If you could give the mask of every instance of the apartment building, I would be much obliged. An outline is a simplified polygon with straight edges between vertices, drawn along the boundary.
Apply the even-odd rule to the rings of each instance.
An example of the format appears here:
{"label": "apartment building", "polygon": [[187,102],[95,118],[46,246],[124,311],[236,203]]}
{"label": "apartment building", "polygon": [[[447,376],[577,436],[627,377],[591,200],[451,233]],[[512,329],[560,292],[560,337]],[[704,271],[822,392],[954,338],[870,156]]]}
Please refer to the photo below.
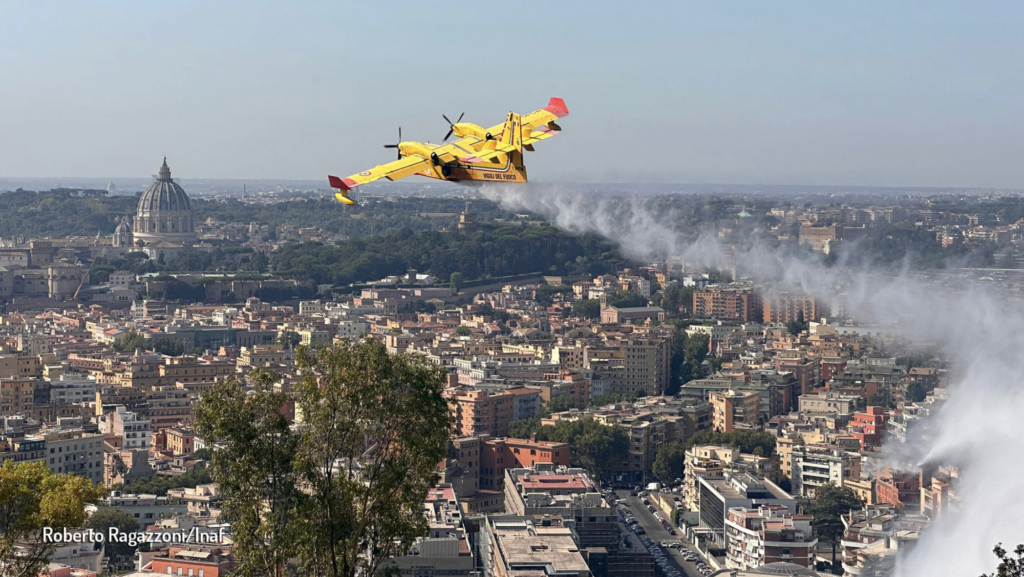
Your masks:
{"label": "apartment building", "polygon": [[301,340],[300,343],[305,346],[312,347],[317,347],[327,345],[331,343],[333,338],[329,331],[316,329],[304,329],[298,331]]}
{"label": "apartment building", "polygon": [[96,483],[102,483],[104,479],[103,456],[103,436],[99,434],[87,433],[79,427],[62,427],[59,419],[57,428],[41,431],[37,436],[45,442],[45,462],[52,473],[73,473],[87,478]]}
{"label": "apartment building", "polygon": [[698,445],[686,450],[683,476],[684,484],[684,499],[688,509],[696,511],[699,507],[699,478],[724,479],[725,471],[738,472],[746,472],[774,481],[781,478],[776,459],[740,452],[738,448],[715,445]]}
{"label": "apartment building", "polygon": [[5,461],[10,460],[18,463],[32,461],[45,461],[46,449],[44,440],[35,436],[21,437],[6,437],[0,436],[0,465]]}
{"label": "apartment building", "polygon": [[456,434],[463,437],[477,437],[483,435],[498,437],[508,436],[509,426],[514,418],[515,403],[516,395],[505,392],[491,393],[487,391],[458,389],[446,389],[446,395],[454,401],[453,408],[456,426]]}
{"label": "apartment building", "polygon": [[132,411],[127,410],[124,406],[117,406],[113,412],[105,414],[100,418],[99,429],[104,433],[111,434],[121,439],[122,443],[121,447],[126,450],[137,449],[149,449],[151,445],[151,436],[153,431],[151,421]]}
{"label": "apartment building", "polygon": [[864,397],[857,395],[853,395],[831,392],[821,392],[801,395],[799,399],[799,411],[814,413],[834,413],[840,416],[851,416],[864,407]]}
{"label": "apartment building", "polygon": [[757,430],[760,425],[760,395],[754,391],[742,391],[729,389],[724,391],[712,391],[707,395],[712,408],[712,421],[713,429],[718,432],[728,433],[738,430]]}
{"label": "apartment building", "polygon": [[618,520],[615,511],[605,499],[598,486],[583,469],[553,466],[548,464],[538,464],[529,468],[506,469],[503,489],[505,497],[505,509],[508,514],[523,516],[559,516],[564,519],[574,520],[574,527],[582,547],[604,547],[611,552],[618,549],[619,537]]}
{"label": "apartment building", "polygon": [[851,511],[841,517],[845,529],[841,541],[841,559],[844,575],[850,575],[854,577],[865,577],[890,574],[895,560],[893,553],[901,547],[912,546],[916,541],[919,531],[927,525],[928,519],[919,515],[902,513],[895,506],[878,504]]}
{"label": "apartment building", "polygon": [[784,323],[800,320],[806,322],[819,320],[824,314],[824,309],[815,297],[808,295],[799,295],[786,292],[772,294],[763,299],[763,323]]}
{"label": "apartment building", "polygon": [[827,446],[813,445],[794,446],[791,456],[792,468],[792,489],[794,494],[804,497],[813,497],[817,488],[829,483],[841,488],[847,480],[860,480],[862,458],[860,454]]}
{"label": "apartment building", "polygon": [[785,351],[775,358],[775,367],[777,371],[791,373],[798,384],[796,393],[798,398],[801,395],[808,394],[816,386],[820,379],[820,369],[817,363],[803,356],[785,356]]}
{"label": "apartment building", "polygon": [[0,379],[0,417],[23,415],[30,415],[34,407],[35,392],[37,380],[31,377],[12,377]]}
{"label": "apartment building", "polygon": [[0,354],[0,379],[31,378],[40,378],[42,375],[43,359],[47,359],[48,364],[53,362],[54,358],[52,354],[40,356],[34,355],[16,354]]}
{"label": "apartment building", "polygon": [[542,463],[550,464],[556,467],[569,467],[570,447],[568,443],[537,441],[532,439],[494,438],[482,437],[480,445],[479,459],[480,473],[480,488],[491,490],[501,489],[505,478],[505,471],[509,469],[532,468]]}
{"label": "apartment building", "polygon": [[793,514],[797,512],[795,499],[772,482],[749,473],[725,471],[721,479],[702,477],[697,478],[699,526],[707,529],[712,540],[725,546],[726,525],[729,511],[736,507],[748,509],[766,505],[778,505],[784,508],[787,513]]}
{"label": "apartment building", "polygon": [[813,569],[817,542],[811,524],[812,516],[791,514],[785,507],[778,505],[762,505],[755,508],[733,508],[729,510],[726,525],[726,566],[733,569],[753,570],[770,563],[791,563]]}
{"label": "apartment building", "polygon": [[585,353],[586,367],[594,373],[593,381],[600,381],[602,394],[616,394],[629,398],[641,390],[647,397],[663,394],[668,385],[671,341],[667,339],[652,339],[628,339],[615,346],[604,348],[588,347]]}
{"label": "apartment building", "polygon": [[847,429],[851,435],[858,439],[862,449],[880,447],[884,439],[888,417],[883,408],[876,406],[869,406],[863,411],[854,413]]}
{"label": "apartment building", "polygon": [[183,456],[192,454],[194,451],[195,434],[192,430],[175,427],[164,429],[166,441],[166,450],[175,456]]}
{"label": "apartment building", "polygon": [[145,404],[137,408],[138,417],[150,420],[152,430],[156,431],[181,425],[188,425],[193,421],[192,407],[193,401],[192,394],[186,389],[171,388],[163,391],[154,391],[147,393],[147,399]]}
{"label": "apartment building", "polygon": [[97,385],[94,379],[73,377],[66,375],[61,375],[58,380],[53,380],[48,383],[49,391],[49,402],[54,405],[68,405],[85,403],[94,401]]}
{"label": "apartment building", "polygon": [[242,347],[237,362],[238,367],[244,369],[251,369],[263,367],[274,367],[294,361],[294,351],[284,349],[283,345],[257,345],[252,347]]}
{"label": "apartment building", "polygon": [[760,294],[751,287],[724,287],[714,286],[701,290],[695,291],[693,295],[693,317],[745,322],[763,322],[763,303]]}

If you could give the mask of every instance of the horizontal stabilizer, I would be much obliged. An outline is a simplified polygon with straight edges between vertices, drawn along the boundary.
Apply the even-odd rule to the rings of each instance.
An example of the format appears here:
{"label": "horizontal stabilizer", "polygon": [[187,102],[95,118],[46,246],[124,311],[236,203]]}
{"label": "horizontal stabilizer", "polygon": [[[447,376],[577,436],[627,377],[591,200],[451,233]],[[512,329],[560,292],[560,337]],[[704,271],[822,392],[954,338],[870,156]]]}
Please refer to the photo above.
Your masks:
{"label": "horizontal stabilizer", "polygon": [[359,183],[349,178],[340,178],[329,174],[329,183],[331,188],[336,188],[347,191],[359,185]]}

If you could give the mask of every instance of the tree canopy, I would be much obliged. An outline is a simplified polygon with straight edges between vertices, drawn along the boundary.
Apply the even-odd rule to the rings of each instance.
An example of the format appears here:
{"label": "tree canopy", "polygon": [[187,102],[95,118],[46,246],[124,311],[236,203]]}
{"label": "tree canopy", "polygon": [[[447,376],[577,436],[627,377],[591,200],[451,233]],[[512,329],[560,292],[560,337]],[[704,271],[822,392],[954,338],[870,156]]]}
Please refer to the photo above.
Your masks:
{"label": "tree canopy", "polygon": [[561,412],[574,408],[573,400],[571,396],[567,395],[561,395],[553,398],[545,404],[544,409],[545,413],[550,414]]}
{"label": "tree canopy", "polygon": [[596,299],[581,299],[573,303],[571,310],[571,316],[580,319],[591,319],[591,320],[600,318],[600,302]]}
{"label": "tree canopy", "polygon": [[196,410],[197,430],[217,448],[213,454],[213,477],[222,486],[225,515],[232,525],[245,575],[282,575],[297,572],[304,575],[339,577],[375,573],[390,556],[403,554],[428,528],[421,508],[429,490],[437,481],[436,466],[447,454],[447,444],[453,425],[448,403],[442,393],[447,376],[443,369],[405,355],[389,355],[382,343],[369,339],[314,349],[298,348],[297,365],[305,375],[295,387],[295,403],[303,415],[302,428],[292,428],[280,412],[286,396],[273,390],[274,375],[261,371],[253,374],[254,389],[247,392],[237,380],[221,383],[202,395]]}
{"label": "tree canopy", "polygon": [[685,287],[677,283],[673,283],[666,286],[664,290],[656,301],[666,312],[666,315],[670,317],[680,317],[684,316],[682,309],[691,310],[693,299],[694,287]]}
{"label": "tree canopy", "polygon": [[53,474],[42,461],[16,463],[12,460],[5,460],[0,468],[0,567],[4,568],[3,575],[34,577],[44,570],[57,543],[44,540],[42,530],[48,527],[56,531],[81,527],[86,519],[85,505],[96,503],[105,493],[104,489],[81,476],[70,474]]}
{"label": "tree canopy", "polygon": [[247,392],[236,378],[220,383],[202,394],[194,409],[197,432],[217,448],[213,453],[211,469],[223,498],[223,516],[232,524],[234,539],[237,544],[240,574],[283,576],[287,574],[292,549],[297,543],[301,494],[298,487],[299,479],[294,460],[299,440],[298,432],[293,431],[280,409],[288,400],[286,395],[273,389],[274,375],[266,371],[257,371],[252,374],[253,390]]}
{"label": "tree canopy", "polygon": [[[86,526],[105,535],[109,534],[109,529],[114,526],[123,533],[133,533],[140,530],[140,524],[134,517],[120,509],[100,509],[89,517]],[[127,542],[107,541],[105,545],[105,553],[110,560],[111,568],[131,569],[134,555],[139,546]]]}
{"label": "tree canopy", "polygon": [[1001,542],[994,547],[993,552],[999,560],[999,564],[995,573],[987,574],[983,574],[979,577],[1024,577],[1024,544],[1018,544],[1012,553],[1015,557],[1010,555],[1002,546]]}
{"label": "tree canopy", "polygon": [[[549,226],[529,227],[525,228],[512,225],[482,225],[472,233],[400,230],[380,236],[346,240],[336,244],[306,243],[285,245],[271,255],[271,263],[273,271],[291,278],[311,279],[317,283],[346,284],[369,281],[404,273],[410,268],[427,272],[441,279],[450,279],[452,272],[459,272],[467,279],[473,279],[535,273],[603,273],[616,270],[625,262],[608,242],[592,235],[574,236]],[[575,259],[581,256],[587,257],[583,264]]]}
{"label": "tree canopy", "polygon": [[809,323],[805,321],[804,316],[802,311],[799,311],[796,319],[791,320],[786,323],[787,330],[792,336],[797,336],[808,329]]}
{"label": "tree canopy", "polygon": [[644,307],[648,305],[648,299],[639,293],[632,291],[620,291],[614,293],[607,298],[607,302],[608,306],[613,306],[617,308],[623,308]]}
{"label": "tree canopy", "polygon": [[[702,333],[687,335],[684,325],[680,324],[676,328],[671,345],[670,354],[670,381],[666,393],[671,394],[677,394],[683,384],[692,380],[705,377],[703,363],[709,354],[709,336]],[[713,364],[720,367],[720,360]],[[712,361],[716,360],[712,356]]]}
{"label": "tree canopy", "polygon": [[112,490],[128,492],[139,494],[143,493],[164,496],[169,490],[179,488],[193,488],[199,485],[211,483],[213,479],[208,469],[196,469],[175,476],[159,475],[146,479],[135,480],[128,485],[113,485]]}
{"label": "tree canopy", "polygon": [[832,550],[832,567],[836,567],[836,548],[845,530],[840,516],[848,514],[851,510],[860,508],[862,503],[858,496],[851,489],[837,486],[830,482],[818,488],[815,492],[815,503],[810,510],[813,517],[812,523],[819,538],[831,544]]}
{"label": "tree canopy", "polygon": [[673,442],[664,444],[659,448],[652,466],[652,471],[655,477],[663,484],[667,485],[673,482],[675,479],[682,478],[685,462],[685,447],[683,443],[679,442]]}
{"label": "tree canopy", "polygon": [[907,385],[905,392],[905,399],[908,401],[917,403],[925,400],[927,396],[927,393],[924,387],[921,383],[915,381]]}

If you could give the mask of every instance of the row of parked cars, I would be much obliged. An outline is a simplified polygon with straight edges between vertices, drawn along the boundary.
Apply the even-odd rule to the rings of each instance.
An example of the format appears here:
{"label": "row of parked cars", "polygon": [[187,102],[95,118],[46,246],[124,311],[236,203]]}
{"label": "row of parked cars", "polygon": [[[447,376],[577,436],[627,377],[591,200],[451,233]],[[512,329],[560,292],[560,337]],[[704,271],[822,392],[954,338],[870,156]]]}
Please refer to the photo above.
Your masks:
{"label": "row of parked cars", "polygon": [[[711,567],[704,563],[700,556],[693,552],[685,549],[679,542],[660,542],[660,547],[664,549],[679,549],[684,560],[695,564],[700,572],[704,575],[710,575],[713,571]],[[668,572],[672,572],[679,573],[673,569]]]}
{"label": "row of parked cars", "polygon": [[[689,562],[694,563],[702,575],[710,575],[714,570],[705,563],[700,556],[693,552],[685,549],[679,542],[667,542],[655,543],[647,536],[645,531],[624,501],[620,501],[614,492],[609,491],[607,496],[609,502],[614,504],[618,512],[630,530],[636,534],[650,552],[661,569],[661,573],[666,577],[684,577],[669,559],[666,551],[673,548],[679,549],[684,559]],[[675,529],[659,510],[650,502],[648,492],[637,487],[630,491],[631,496],[641,496],[642,502],[667,531],[673,536],[677,534]]]}
{"label": "row of parked cars", "polygon": [[[675,566],[668,558],[667,554],[663,549],[667,549],[664,542],[659,546],[648,539],[645,543],[661,570],[662,575],[669,577],[682,577],[682,575]],[[676,542],[675,545],[680,546]]]}
{"label": "row of parked cars", "polygon": [[639,536],[645,535],[646,532],[636,519],[631,510],[622,503],[616,504],[616,506],[620,515],[629,529]]}

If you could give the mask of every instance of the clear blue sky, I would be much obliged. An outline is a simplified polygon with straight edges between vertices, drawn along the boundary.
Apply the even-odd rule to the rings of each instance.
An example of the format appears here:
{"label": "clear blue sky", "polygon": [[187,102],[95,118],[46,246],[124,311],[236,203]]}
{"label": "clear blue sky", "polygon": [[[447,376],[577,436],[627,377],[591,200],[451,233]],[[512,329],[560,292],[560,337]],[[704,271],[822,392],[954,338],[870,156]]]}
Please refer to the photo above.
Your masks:
{"label": "clear blue sky", "polygon": [[327,173],[346,175],[390,159],[380,144],[393,141],[399,124],[407,140],[439,140],[447,128],[440,115],[466,112],[466,120],[497,124],[509,109],[526,112],[544,105],[551,94],[564,97],[571,111],[560,136],[539,146],[527,159],[533,180],[847,184],[1024,187],[1024,66],[1024,2],[863,1],[535,2],[102,1],[98,1],[0,2],[0,176],[144,176],[154,173],[164,153],[176,175],[185,178],[324,178]]}

